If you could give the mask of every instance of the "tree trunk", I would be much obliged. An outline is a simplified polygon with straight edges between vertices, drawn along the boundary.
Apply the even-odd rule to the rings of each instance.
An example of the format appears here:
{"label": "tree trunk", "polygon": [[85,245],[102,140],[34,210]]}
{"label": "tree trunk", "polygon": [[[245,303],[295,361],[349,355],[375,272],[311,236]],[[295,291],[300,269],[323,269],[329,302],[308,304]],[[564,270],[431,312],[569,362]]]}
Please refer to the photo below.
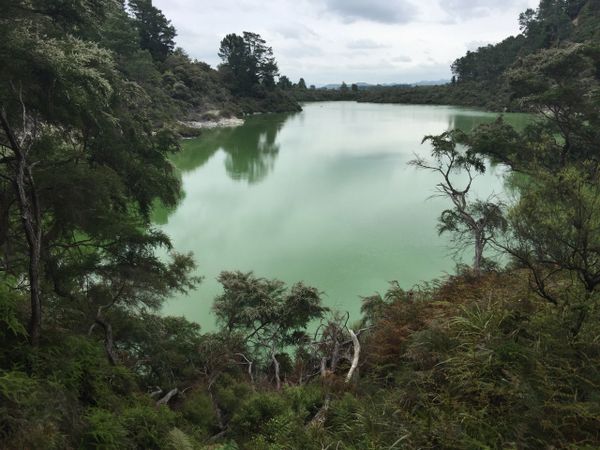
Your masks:
{"label": "tree trunk", "polygon": [[351,381],[354,374],[357,368],[359,363],[360,353],[360,343],[356,334],[350,328],[349,331],[353,343],[354,349],[354,353],[352,363],[350,368],[347,374],[345,382],[348,383]]}
{"label": "tree trunk", "polygon": [[327,375],[327,359],[326,357],[322,357],[321,359],[320,368],[320,373],[322,378],[325,378]]}
{"label": "tree trunk", "polygon": [[336,336],[336,339],[333,350],[331,360],[331,372],[335,374],[339,360],[340,343]]}
{"label": "tree trunk", "polygon": [[157,389],[149,394],[149,395],[151,398],[155,398],[159,396],[159,395],[163,393],[163,390],[161,388],[157,387]]}
{"label": "tree trunk", "polygon": [[100,314],[95,318],[95,323],[99,325],[103,328],[105,335],[104,343],[107,356],[111,365],[117,365],[118,359],[114,349],[114,344],[113,333],[111,324],[103,319]]}
{"label": "tree trunk", "polygon": [[156,406],[162,405],[167,405],[170,400],[176,395],[180,392],[179,391],[178,388],[174,388],[165,395],[164,397],[157,401]]}
{"label": "tree trunk", "polygon": [[318,428],[322,427],[325,422],[327,417],[327,413],[330,406],[331,396],[328,394],[322,406],[317,413],[309,423],[307,426],[309,428]]}
{"label": "tree trunk", "polygon": [[29,265],[28,270],[30,289],[30,293],[31,313],[29,331],[31,344],[38,347],[41,333],[42,309],[41,300],[40,277],[41,241],[41,233],[40,214],[37,202],[37,194],[34,190],[35,188],[31,186],[32,191],[31,196],[33,200],[30,205],[19,200],[20,206],[23,205],[21,209],[23,217],[23,222],[27,237],[29,250]]}
{"label": "tree trunk", "polygon": [[241,356],[245,360],[248,367],[247,371],[252,385],[254,385],[253,366],[253,361],[249,360],[243,353],[238,353],[235,355]]}
{"label": "tree trunk", "polygon": [[480,231],[475,231],[475,251],[473,269],[478,276],[481,272],[481,268],[483,256],[484,245],[484,241]]}
{"label": "tree trunk", "polygon": [[248,374],[252,385],[254,385],[253,367],[253,363],[251,360],[248,364]]}
{"label": "tree trunk", "polygon": [[584,299],[584,303],[578,307],[579,310],[577,314],[575,322],[571,328],[571,334],[573,338],[577,338],[577,337],[581,330],[588,316],[588,306],[590,302],[590,299],[593,294],[593,288],[586,291],[585,297]]}
{"label": "tree trunk", "polygon": [[275,373],[276,389],[279,390],[281,389],[280,370],[280,365],[276,357],[274,351],[272,354],[272,358],[274,365]]}
{"label": "tree trunk", "polygon": [[[2,246],[7,242],[8,238],[10,222],[9,220],[10,204],[10,200],[9,195],[7,191],[2,192],[2,187],[0,184],[0,246]],[[6,255],[7,258],[9,253],[7,250]]]}
{"label": "tree trunk", "polygon": [[226,429],[225,422],[223,417],[223,413],[219,406],[217,401],[212,391],[212,383],[211,383],[208,388],[208,393],[217,419],[217,423],[222,433]]}
{"label": "tree trunk", "polygon": [[28,247],[28,278],[30,289],[30,298],[31,308],[29,330],[29,338],[32,346],[38,346],[40,338],[42,313],[40,283],[40,267],[42,234],[41,225],[41,214],[38,197],[33,178],[31,166],[28,162],[26,153],[22,148],[10,126],[4,110],[1,111],[0,122],[15,156],[15,170],[13,183],[21,216],[21,220]]}

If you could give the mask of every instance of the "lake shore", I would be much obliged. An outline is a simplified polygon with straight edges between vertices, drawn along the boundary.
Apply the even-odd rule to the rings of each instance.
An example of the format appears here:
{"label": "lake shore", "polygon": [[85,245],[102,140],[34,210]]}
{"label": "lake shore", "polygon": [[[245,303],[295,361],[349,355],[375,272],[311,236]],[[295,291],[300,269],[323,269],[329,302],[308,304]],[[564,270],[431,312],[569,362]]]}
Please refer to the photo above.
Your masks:
{"label": "lake shore", "polygon": [[180,121],[179,123],[184,126],[193,129],[201,130],[204,129],[227,128],[240,126],[244,124],[245,120],[240,118],[234,117],[228,118],[219,118],[215,120],[195,121]]}

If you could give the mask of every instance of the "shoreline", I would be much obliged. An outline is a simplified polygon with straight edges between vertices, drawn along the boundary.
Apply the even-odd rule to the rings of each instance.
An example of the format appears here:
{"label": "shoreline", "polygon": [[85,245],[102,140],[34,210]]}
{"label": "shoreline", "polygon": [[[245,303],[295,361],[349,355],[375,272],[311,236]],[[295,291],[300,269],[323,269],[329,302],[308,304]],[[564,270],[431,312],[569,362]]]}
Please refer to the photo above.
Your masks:
{"label": "shoreline", "polygon": [[229,118],[219,118],[218,120],[196,121],[179,121],[180,124],[186,127],[199,130],[206,129],[225,128],[241,126],[245,123],[245,119],[234,117]]}

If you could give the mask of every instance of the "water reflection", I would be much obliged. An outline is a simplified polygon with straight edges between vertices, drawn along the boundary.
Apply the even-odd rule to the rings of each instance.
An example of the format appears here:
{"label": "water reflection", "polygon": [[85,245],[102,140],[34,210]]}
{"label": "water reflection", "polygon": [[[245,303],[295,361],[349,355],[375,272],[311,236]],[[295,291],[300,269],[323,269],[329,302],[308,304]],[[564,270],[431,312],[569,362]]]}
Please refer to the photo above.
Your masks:
{"label": "water reflection", "polygon": [[234,180],[245,180],[249,183],[256,183],[261,181],[273,170],[274,164],[279,152],[280,148],[276,141],[277,134],[291,115],[287,115],[271,120],[253,120],[246,126],[235,128],[232,132],[229,139],[223,144],[223,149],[227,154],[225,165],[228,175]]}
{"label": "water reflection", "polygon": [[[448,130],[459,129],[466,132],[473,130],[480,125],[493,122],[498,119],[499,114],[495,113],[473,110],[465,110],[450,116],[449,119]],[[512,113],[507,115],[502,116],[506,122],[514,126],[517,130],[521,130],[535,118],[530,115],[517,113]]]}
{"label": "water reflection", "polygon": [[173,162],[178,169],[185,173],[199,168],[205,164],[220,150],[226,153],[225,168],[229,177],[235,180],[246,181],[251,184],[260,182],[272,171],[280,149],[276,137],[286,121],[290,119],[294,114],[274,114],[272,115],[250,118],[245,125],[234,128],[226,128],[207,131],[199,138],[186,141],[181,152],[173,158]]}
{"label": "water reflection", "polygon": [[474,129],[481,124],[489,122],[493,120],[498,116],[495,115],[490,117],[486,117],[486,113],[476,115],[466,114],[455,114],[450,116],[449,121],[448,130],[458,129],[466,132],[470,131]]}

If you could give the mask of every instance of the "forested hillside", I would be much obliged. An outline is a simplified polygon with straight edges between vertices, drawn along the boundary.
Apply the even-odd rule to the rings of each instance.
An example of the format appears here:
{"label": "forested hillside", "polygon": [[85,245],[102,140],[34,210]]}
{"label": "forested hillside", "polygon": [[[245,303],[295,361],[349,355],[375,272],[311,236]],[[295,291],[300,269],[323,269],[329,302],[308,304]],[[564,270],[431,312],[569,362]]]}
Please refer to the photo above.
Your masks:
{"label": "forested hillside", "polygon": [[[162,12],[153,6],[151,0],[132,0],[126,3],[116,0],[89,3],[73,1],[59,2],[22,2],[4,1],[2,7],[2,23],[13,25],[2,33],[7,40],[2,49],[4,58],[12,58],[17,48],[6,45],[12,40],[21,45],[35,37],[34,28],[41,26],[48,37],[56,41],[57,46],[64,44],[67,36],[73,41],[105,53],[101,57],[128,83],[137,88],[151,105],[153,121],[160,124],[180,120],[198,120],[215,116],[240,116],[252,112],[295,111],[300,107],[279,90],[270,78],[278,76],[278,68],[269,46],[256,34],[246,33],[240,38],[243,48],[238,49],[237,61],[248,68],[249,78],[240,90],[238,79],[231,73],[232,62],[224,55],[222,65],[215,69],[204,63],[190,58],[183,49],[175,47],[176,30]],[[216,55],[220,49],[214,48]],[[270,60],[265,62],[268,53]]]}
{"label": "forested hillside", "polygon": [[496,111],[519,111],[524,108],[512,95],[508,78],[508,70],[522,58],[541,50],[552,48],[562,48],[571,44],[600,39],[600,2],[596,0],[542,0],[537,10],[530,9],[522,13],[519,18],[521,33],[507,38],[499,43],[481,47],[475,51],[468,51],[466,55],[456,60],[451,66],[453,76],[451,84],[438,86],[421,86],[379,87],[353,93],[318,90],[317,92],[307,90],[297,94],[297,98],[304,100],[349,99],[367,102],[388,103],[443,104],[480,107]]}
{"label": "forested hillside", "polygon": [[[209,333],[184,318],[160,315],[161,305],[174,293],[194,289],[202,280],[193,276],[194,256],[177,252],[168,238],[149,219],[156,200],[172,207],[181,197],[179,178],[169,158],[180,149],[173,123],[213,109],[232,114],[289,102],[287,82],[277,87],[273,55],[257,34],[227,35],[219,48],[224,64],[217,72],[173,49],[174,28],[149,1],[131,0],[128,6],[113,0],[3,0],[0,9],[0,416],[0,447],[8,449],[243,449],[600,448],[600,160],[600,50],[596,2],[543,1],[538,11],[523,14],[524,35],[456,61],[456,89],[474,83],[501,84],[514,102],[537,116],[524,130],[516,130],[501,119],[467,133],[455,130],[427,138],[432,153],[411,163],[436,174],[449,208],[440,212],[438,229],[474,254],[473,265],[459,267],[454,275],[410,287],[391,283],[388,293],[363,298],[362,317],[351,322],[346,312],[325,308],[318,288],[235,271],[220,273],[221,294],[213,300],[217,329]],[[518,194],[512,204],[476,200],[454,183],[455,176],[474,181],[490,158],[511,168]],[[506,265],[485,258],[483,250],[492,246]],[[506,56],[490,69],[489,57],[506,52]]]}

